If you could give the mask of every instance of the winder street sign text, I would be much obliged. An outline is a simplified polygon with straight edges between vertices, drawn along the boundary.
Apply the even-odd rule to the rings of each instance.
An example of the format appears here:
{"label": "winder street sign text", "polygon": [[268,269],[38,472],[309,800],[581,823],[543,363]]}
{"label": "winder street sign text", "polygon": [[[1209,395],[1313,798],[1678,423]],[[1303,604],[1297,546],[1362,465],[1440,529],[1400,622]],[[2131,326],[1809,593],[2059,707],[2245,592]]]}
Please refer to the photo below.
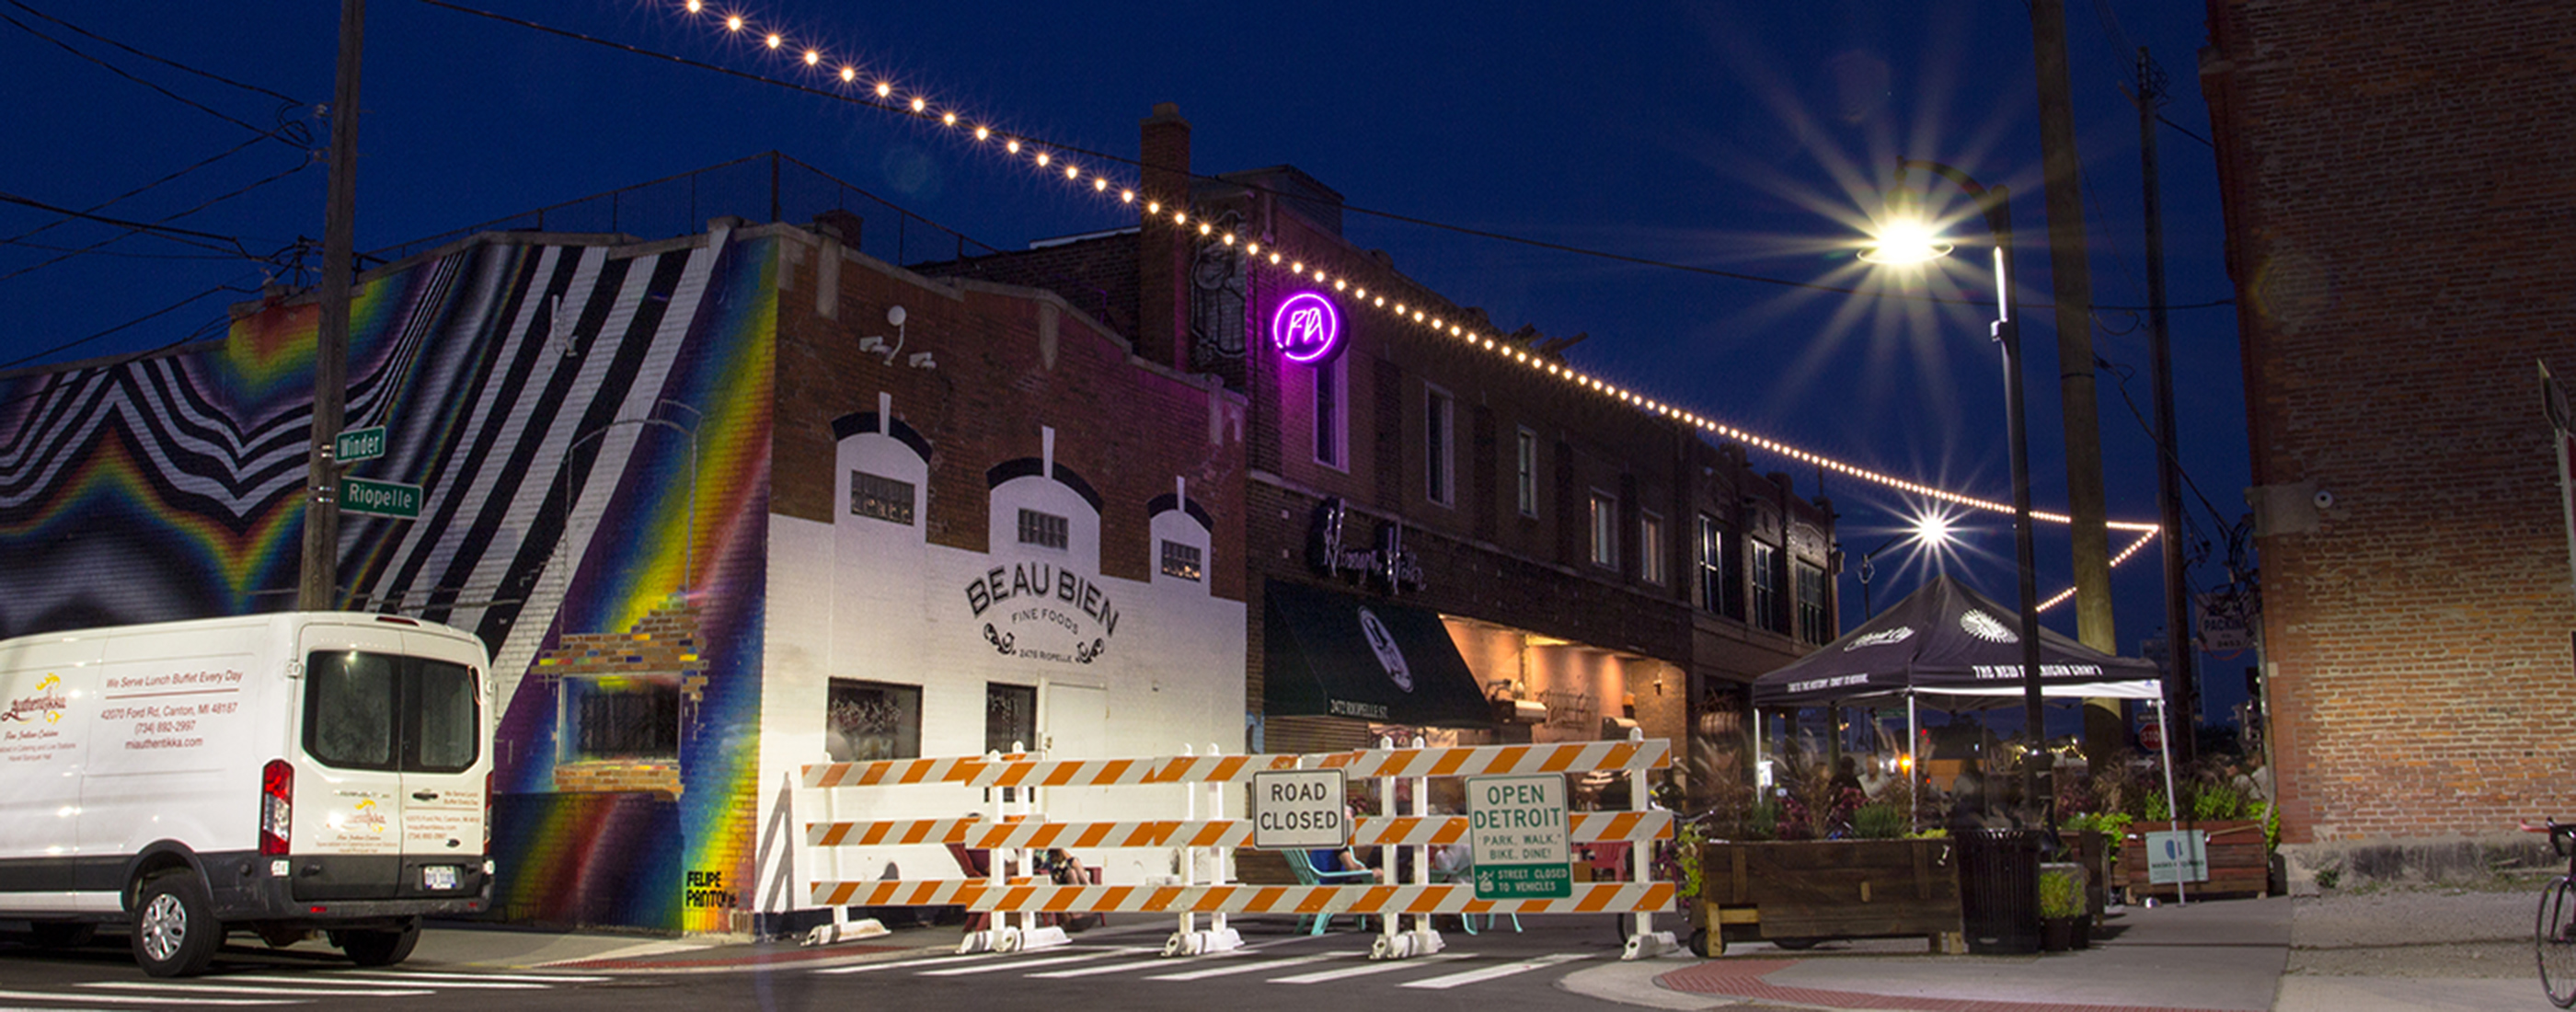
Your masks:
{"label": "winder street sign text", "polygon": [[384,455],[387,443],[387,429],[383,425],[369,428],[350,430],[338,434],[333,441],[332,460],[343,464],[375,459]]}

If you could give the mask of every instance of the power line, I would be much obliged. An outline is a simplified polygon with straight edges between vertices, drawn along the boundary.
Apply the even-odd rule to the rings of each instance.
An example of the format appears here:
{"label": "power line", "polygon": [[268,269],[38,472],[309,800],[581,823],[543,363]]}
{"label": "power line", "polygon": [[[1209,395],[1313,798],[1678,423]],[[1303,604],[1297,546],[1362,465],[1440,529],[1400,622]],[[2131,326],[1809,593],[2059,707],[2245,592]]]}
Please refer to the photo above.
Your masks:
{"label": "power line", "polygon": [[[209,166],[283,131],[283,127],[276,131],[246,140],[233,147],[152,181],[84,209],[84,213],[94,213]],[[0,243],[31,245],[19,242],[73,220],[67,216],[10,237],[0,239]]]}
{"label": "power line", "polygon": [[[257,294],[253,291],[235,287],[228,282],[213,287],[159,309],[90,335],[10,361],[0,363],[1,371],[46,358],[101,339],[173,312],[213,295],[228,291],[243,294]],[[202,326],[179,341],[120,359],[117,364],[164,350],[194,339],[206,329]],[[18,402],[0,402],[0,407]]]}
{"label": "power line", "polygon": [[6,0],[14,7],[31,15],[56,24],[94,40],[110,45],[139,57],[220,83],[273,98],[290,105],[303,105],[302,100],[259,86],[245,83],[147,52],[121,42],[98,34],[29,6],[19,0]]}
{"label": "power line", "polygon": [[[115,243],[139,232],[155,234],[162,238],[223,252],[222,248],[177,237],[196,236],[231,243],[232,251],[245,259],[262,260],[247,251],[240,238],[177,228],[168,225],[134,222],[62,208],[14,195],[0,192],[0,202],[21,204],[69,216],[125,227],[128,231],[82,248],[0,275],[0,280],[12,279]],[[246,185],[233,191],[210,198],[192,207],[163,217],[164,222],[189,215],[303,171],[311,166],[311,162],[302,162],[284,171]]]}
{"label": "power line", "polygon": [[43,32],[23,22],[0,13],[0,20],[48,42],[79,58],[93,63],[108,71],[189,107],[238,126],[255,134],[267,135],[269,132],[233,116],[186,97],[156,83],[148,81]]}
{"label": "power line", "polygon": [[[1984,305],[1984,301],[1923,295],[1912,295],[1764,276],[1605,251],[1446,223],[1384,210],[1344,203],[1345,212],[1469,236],[1598,259],[1733,280],[1850,295],[1861,295],[1960,305]],[[927,122],[943,122],[942,115],[894,101],[840,93],[577,32],[513,16],[473,8],[442,0],[415,0],[425,5],[488,19],[581,42]],[[1045,147],[1142,170],[1140,160],[1050,140],[1037,142]],[[1196,181],[1220,182],[1281,197],[1293,197],[1255,184],[1192,172],[1188,176]],[[2232,305],[2233,298],[2193,304],[2169,305],[2167,309],[2196,309]],[[2104,309],[2144,309],[2117,306]]]}

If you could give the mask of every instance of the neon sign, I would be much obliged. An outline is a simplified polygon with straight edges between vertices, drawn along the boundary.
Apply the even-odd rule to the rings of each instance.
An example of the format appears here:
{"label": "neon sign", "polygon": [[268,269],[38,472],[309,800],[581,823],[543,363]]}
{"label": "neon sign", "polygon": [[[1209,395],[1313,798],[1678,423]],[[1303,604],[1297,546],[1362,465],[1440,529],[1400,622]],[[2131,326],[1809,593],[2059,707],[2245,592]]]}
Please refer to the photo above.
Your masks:
{"label": "neon sign", "polygon": [[1271,323],[1271,336],[1274,346],[1290,360],[1301,364],[1314,365],[1328,360],[1339,351],[1342,337],[1342,321],[1337,307],[1319,292],[1306,291],[1293,294],[1282,300],[1274,313]]}

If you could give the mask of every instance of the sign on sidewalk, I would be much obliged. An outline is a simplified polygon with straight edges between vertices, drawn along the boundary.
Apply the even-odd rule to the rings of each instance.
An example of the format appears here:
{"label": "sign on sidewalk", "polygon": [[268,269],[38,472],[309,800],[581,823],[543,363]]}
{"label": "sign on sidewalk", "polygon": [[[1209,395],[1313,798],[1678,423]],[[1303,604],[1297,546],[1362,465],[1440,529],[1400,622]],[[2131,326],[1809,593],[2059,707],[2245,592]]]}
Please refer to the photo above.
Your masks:
{"label": "sign on sidewalk", "polygon": [[1568,898],[1573,894],[1565,777],[1559,774],[1467,778],[1470,845],[1476,899]]}
{"label": "sign on sidewalk", "polygon": [[2200,829],[2168,832],[2145,832],[2144,837],[2151,885],[2208,881],[2206,833]]}
{"label": "sign on sidewalk", "polygon": [[1253,779],[1254,848],[1269,850],[1286,850],[1338,848],[1347,845],[1351,828],[1346,817],[1346,777],[1343,768],[1313,770],[1288,770],[1256,772]]}

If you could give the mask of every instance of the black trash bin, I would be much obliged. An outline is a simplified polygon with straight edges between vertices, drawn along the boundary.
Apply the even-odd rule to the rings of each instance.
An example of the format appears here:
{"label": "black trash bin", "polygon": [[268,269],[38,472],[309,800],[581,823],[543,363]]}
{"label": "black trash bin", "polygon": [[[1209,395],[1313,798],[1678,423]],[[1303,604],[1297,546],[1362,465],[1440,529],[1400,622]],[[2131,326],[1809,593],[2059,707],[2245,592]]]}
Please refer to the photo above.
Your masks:
{"label": "black trash bin", "polygon": [[2038,872],[2046,833],[2035,830],[1981,829],[1954,833],[1958,844],[1963,927],[1971,954],[2025,954],[2040,951],[2042,930],[2038,894]]}

